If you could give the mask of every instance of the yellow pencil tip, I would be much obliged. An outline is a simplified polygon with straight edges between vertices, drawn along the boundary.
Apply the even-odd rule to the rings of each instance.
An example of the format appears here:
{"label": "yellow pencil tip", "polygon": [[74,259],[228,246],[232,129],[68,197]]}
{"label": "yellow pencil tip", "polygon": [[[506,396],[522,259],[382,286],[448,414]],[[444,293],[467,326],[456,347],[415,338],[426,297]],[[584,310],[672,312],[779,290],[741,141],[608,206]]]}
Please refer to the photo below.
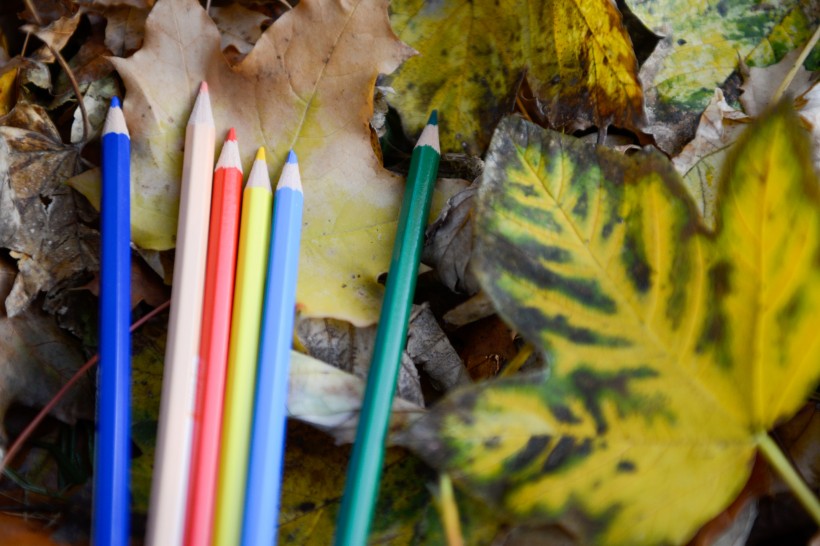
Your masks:
{"label": "yellow pencil tip", "polygon": [[260,147],[257,151],[256,155],[255,160],[260,160],[265,161],[266,155],[265,157],[265,152],[264,147]]}

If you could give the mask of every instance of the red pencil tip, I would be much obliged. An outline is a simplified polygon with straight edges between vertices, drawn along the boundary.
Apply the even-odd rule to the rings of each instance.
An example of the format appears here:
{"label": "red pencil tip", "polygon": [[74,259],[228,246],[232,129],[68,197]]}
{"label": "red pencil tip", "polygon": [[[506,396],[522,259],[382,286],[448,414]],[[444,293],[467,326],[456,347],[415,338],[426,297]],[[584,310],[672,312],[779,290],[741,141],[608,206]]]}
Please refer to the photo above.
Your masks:
{"label": "red pencil tip", "polygon": [[235,141],[237,140],[236,135],[235,128],[231,127],[226,138],[226,140]]}
{"label": "red pencil tip", "polygon": [[202,81],[201,84],[200,89],[200,93],[207,93],[208,91],[208,85],[206,81]]}

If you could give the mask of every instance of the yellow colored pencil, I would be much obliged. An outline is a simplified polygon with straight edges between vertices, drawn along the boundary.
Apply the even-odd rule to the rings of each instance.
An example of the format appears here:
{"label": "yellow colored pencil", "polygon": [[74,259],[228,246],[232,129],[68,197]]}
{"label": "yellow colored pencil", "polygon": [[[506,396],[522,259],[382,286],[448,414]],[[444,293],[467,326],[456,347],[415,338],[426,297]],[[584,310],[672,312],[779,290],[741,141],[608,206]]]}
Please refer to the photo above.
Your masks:
{"label": "yellow colored pencil", "polygon": [[273,196],[263,147],[257,153],[243,196],[230,342],[221,445],[213,539],[216,546],[235,546],[240,540],[246,482],[258,352],[271,221],[272,202]]}

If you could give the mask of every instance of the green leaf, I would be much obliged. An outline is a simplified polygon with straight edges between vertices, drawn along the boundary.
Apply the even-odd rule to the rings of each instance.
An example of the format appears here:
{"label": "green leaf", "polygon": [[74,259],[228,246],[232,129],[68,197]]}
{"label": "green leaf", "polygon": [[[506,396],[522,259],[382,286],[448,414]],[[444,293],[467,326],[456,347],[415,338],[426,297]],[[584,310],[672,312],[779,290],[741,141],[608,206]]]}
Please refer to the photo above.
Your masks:
{"label": "green leaf", "polygon": [[420,55],[407,60],[388,81],[398,94],[390,101],[397,106],[410,132],[419,133],[431,103],[444,113],[440,122],[443,150],[479,154],[484,150],[495,126],[501,117],[512,110],[518,85],[524,73],[550,124],[554,126],[586,127],[592,124],[602,127],[612,124],[628,128],[640,127],[643,119],[643,97],[637,74],[637,62],[618,10],[610,0],[544,0],[523,5],[517,2],[485,0],[425,2],[421,0],[394,0],[391,5],[391,23],[401,39],[419,51]]}
{"label": "green leaf", "polygon": [[490,502],[522,520],[563,523],[590,542],[613,544],[681,543],[732,501],[747,479],[758,443],[768,429],[797,410],[820,376],[820,319],[815,311],[820,303],[820,201],[804,134],[793,113],[784,106],[762,117],[738,142],[718,191],[715,234],[706,233],[679,177],[661,154],[644,152],[628,157],[509,117],[501,124],[490,146],[477,212],[476,261],[480,283],[505,319],[548,354],[552,376],[498,381],[455,393],[412,428],[410,444],[423,457]]}

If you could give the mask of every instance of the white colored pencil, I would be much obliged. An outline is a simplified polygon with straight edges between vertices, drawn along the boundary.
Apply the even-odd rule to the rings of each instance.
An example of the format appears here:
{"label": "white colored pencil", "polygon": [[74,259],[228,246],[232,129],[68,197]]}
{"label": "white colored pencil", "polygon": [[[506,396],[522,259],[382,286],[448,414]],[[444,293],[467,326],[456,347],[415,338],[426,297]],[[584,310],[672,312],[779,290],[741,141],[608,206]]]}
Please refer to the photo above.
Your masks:
{"label": "white colored pencil", "polygon": [[203,298],[215,145],[215,129],[207,84],[203,81],[186,129],[176,252],[160,411],[146,539],[147,546],[178,546],[183,541],[193,423]]}

